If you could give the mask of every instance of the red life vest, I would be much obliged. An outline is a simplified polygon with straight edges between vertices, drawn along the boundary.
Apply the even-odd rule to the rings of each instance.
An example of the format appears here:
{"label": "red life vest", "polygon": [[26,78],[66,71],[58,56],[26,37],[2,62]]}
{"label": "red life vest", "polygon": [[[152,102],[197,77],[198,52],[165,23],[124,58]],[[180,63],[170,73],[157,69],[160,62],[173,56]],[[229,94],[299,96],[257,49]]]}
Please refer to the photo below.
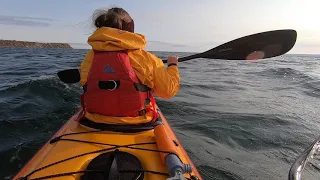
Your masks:
{"label": "red life vest", "polygon": [[150,89],[145,85],[141,84],[134,71],[130,63],[129,57],[126,51],[117,51],[113,52],[99,51],[94,51],[94,56],[87,80],[86,91],[82,98],[82,107],[88,112],[107,116],[124,117],[134,117],[143,115],[148,111],[153,111],[154,118],[156,118],[157,114],[154,108],[145,108],[151,102],[152,106],[155,107],[155,102]]}

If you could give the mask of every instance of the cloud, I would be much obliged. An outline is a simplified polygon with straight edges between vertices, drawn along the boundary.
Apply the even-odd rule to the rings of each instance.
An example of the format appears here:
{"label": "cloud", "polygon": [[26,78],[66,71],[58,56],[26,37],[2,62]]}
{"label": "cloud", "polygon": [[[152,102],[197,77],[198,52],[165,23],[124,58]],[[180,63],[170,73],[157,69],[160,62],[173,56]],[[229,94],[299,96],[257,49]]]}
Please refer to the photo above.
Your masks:
{"label": "cloud", "polygon": [[180,52],[193,52],[198,51],[196,47],[195,49],[194,46],[186,45],[182,44],[172,43],[160,41],[147,41],[147,43],[146,50],[151,51],[163,51]]}
{"label": "cloud", "polygon": [[87,40],[87,38],[81,30],[75,28],[67,27],[54,27],[56,26],[52,25],[49,27],[44,27],[24,26],[20,26],[22,27],[18,29],[16,25],[1,25],[0,23],[0,39],[14,40],[29,41],[60,43],[66,43],[70,42],[77,43],[85,43]]}
{"label": "cloud", "polygon": [[171,43],[159,41],[148,41],[149,45],[150,43],[154,43],[160,45],[168,46],[181,47],[189,47],[191,46],[186,45]]}
{"label": "cloud", "polygon": [[25,26],[34,27],[46,27],[50,26],[50,22],[54,21],[54,19],[48,18],[29,17],[12,16],[0,15],[0,24],[5,25]]}

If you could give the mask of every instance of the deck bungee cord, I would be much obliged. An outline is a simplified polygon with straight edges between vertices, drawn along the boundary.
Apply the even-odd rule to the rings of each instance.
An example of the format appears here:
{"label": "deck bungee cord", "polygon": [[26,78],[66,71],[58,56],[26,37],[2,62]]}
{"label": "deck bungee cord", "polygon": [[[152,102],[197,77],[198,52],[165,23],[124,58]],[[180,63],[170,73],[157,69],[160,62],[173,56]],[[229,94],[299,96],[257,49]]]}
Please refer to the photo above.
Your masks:
{"label": "deck bungee cord", "polygon": [[[50,144],[56,143],[59,141],[67,141],[83,143],[99,145],[113,146],[113,147],[85,153],[81,154],[61,160],[45,166],[37,169],[33,171],[24,177],[21,177],[16,180],[40,180],[59,177],[73,175],[73,174],[90,173],[105,173],[105,171],[101,170],[88,170],[55,174],[50,175],[36,178],[28,179],[28,177],[29,177],[35,173],[50,167],[73,159],[92,154],[107,152],[115,149],[116,152],[120,150],[117,148],[125,148],[139,150],[143,151],[147,151],[159,153],[163,153],[172,154],[172,152],[159,150],[149,149],[144,148],[132,147],[133,146],[141,146],[145,145],[156,144],[156,142],[137,143],[135,144],[120,145],[104,143],[97,142],[91,141],[86,141],[77,139],[73,139],[63,138],[62,137],[74,135],[77,135],[93,133],[102,133],[107,131],[101,130],[97,130],[93,131],[81,132],[65,134],[58,136],[50,140]],[[155,174],[169,177],[168,173],[161,172],[149,170],[137,169],[121,169],[117,172],[123,173],[138,172],[151,173]],[[190,178],[185,178],[188,180],[197,180],[198,178],[190,174]]]}

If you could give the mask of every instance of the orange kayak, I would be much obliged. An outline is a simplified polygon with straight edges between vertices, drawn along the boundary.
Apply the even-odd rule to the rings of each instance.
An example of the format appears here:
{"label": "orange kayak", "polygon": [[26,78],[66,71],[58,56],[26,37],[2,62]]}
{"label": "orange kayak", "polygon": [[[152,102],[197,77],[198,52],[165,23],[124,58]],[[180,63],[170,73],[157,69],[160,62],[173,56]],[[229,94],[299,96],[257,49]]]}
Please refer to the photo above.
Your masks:
{"label": "orange kayak", "polygon": [[78,110],[64,125],[34,156],[16,175],[13,180],[38,180],[43,179],[66,180],[109,180],[113,179],[130,180],[164,180],[168,179],[173,180],[201,180],[202,178],[181,144],[175,135],[163,114],[159,111],[160,117],[154,124],[130,125],[104,125],[93,122],[86,119],[81,119],[82,111]]}

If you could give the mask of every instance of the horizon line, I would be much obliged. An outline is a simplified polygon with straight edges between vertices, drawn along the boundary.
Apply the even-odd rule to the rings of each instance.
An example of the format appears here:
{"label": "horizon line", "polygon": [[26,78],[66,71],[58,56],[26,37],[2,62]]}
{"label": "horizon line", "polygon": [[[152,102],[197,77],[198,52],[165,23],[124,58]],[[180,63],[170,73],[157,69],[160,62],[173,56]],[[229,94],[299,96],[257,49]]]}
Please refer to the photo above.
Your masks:
{"label": "horizon line", "polygon": [[[22,40],[8,39],[0,39],[0,40],[7,41],[13,41],[30,42],[47,43],[55,43],[68,44],[74,49],[85,50],[92,49],[90,48],[78,48],[74,46],[72,46],[72,44],[77,45],[75,44],[81,45],[85,45],[90,46],[90,45],[86,43],[76,42],[58,42],[40,41],[26,41]],[[177,51],[159,50],[149,50],[147,51],[160,52],[169,52],[186,53],[200,53],[202,52],[181,51]],[[287,53],[283,55],[320,55],[320,53]],[[149,42],[164,43],[173,45],[174,46],[176,44],[172,43],[171,43],[159,41],[150,40],[152,41],[146,41]],[[178,46],[180,45],[179,43]]]}

